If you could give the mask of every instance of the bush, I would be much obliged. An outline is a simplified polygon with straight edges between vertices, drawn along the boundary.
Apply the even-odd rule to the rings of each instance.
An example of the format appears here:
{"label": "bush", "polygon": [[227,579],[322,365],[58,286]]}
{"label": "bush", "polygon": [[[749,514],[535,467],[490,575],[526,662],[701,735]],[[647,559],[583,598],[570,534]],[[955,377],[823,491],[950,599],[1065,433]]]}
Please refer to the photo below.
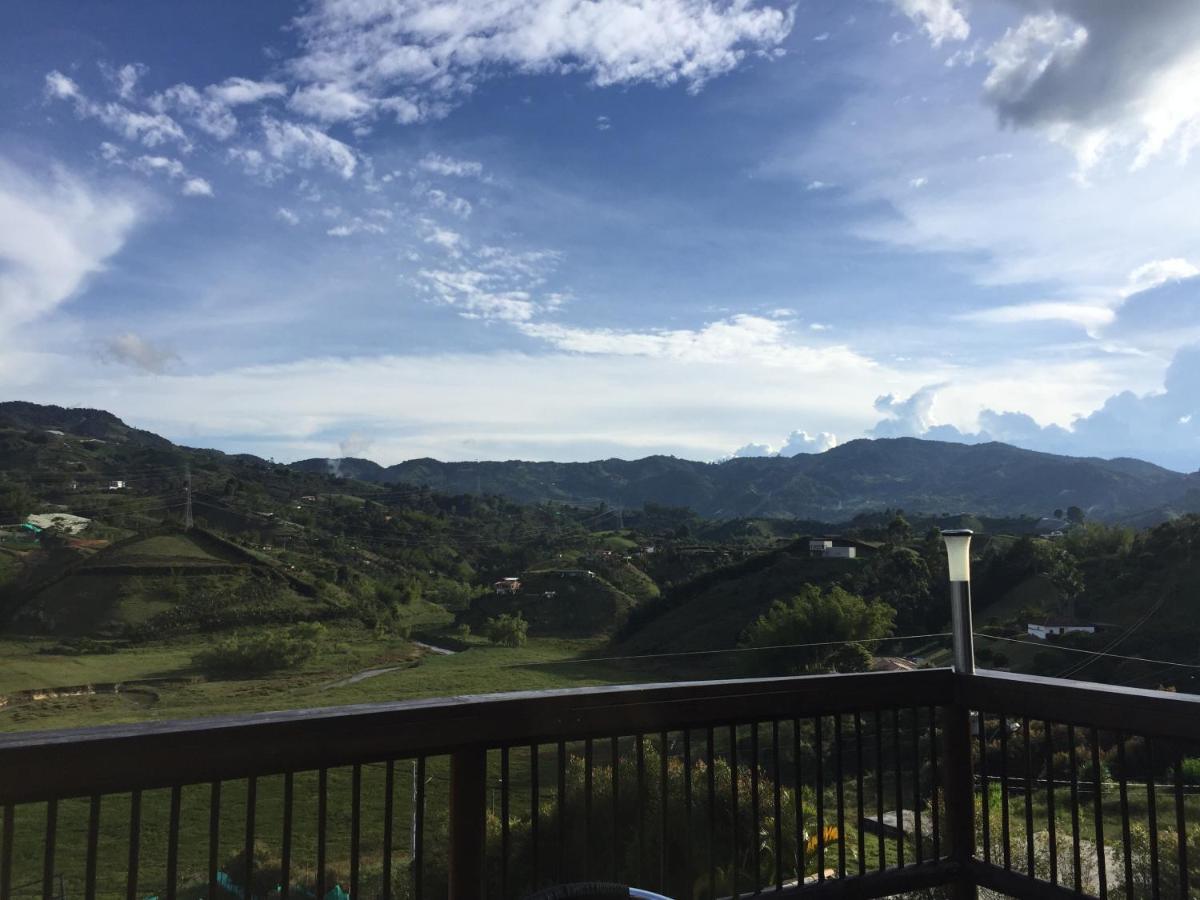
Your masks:
{"label": "bush", "polygon": [[522,614],[519,610],[515,615],[503,614],[498,617],[488,619],[485,626],[485,633],[489,641],[494,644],[510,647],[521,647],[527,643],[528,622],[522,618]]}
{"label": "bush", "polygon": [[260,632],[226,639],[196,655],[193,662],[207,670],[224,674],[255,674],[297,667],[318,654],[325,637],[325,627],[317,623],[305,623],[292,628]]}

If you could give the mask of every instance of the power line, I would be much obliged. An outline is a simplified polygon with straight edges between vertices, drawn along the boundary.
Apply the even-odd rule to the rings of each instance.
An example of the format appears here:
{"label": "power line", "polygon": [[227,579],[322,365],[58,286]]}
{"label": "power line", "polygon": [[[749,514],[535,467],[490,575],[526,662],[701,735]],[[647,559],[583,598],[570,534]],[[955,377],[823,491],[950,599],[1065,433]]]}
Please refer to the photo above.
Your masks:
{"label": "power line", "polygon": [[776,650],[871,644],[908,640],[936,638],[950,636],[950,632],[915,634],[869,639],[847,640],[773,645],[761,647],[744,647],[691,651],[682,651],[663,653],[557,660],[508,664],[502,668],[604,662],[618,662],[722,654],[756,652]]}
{"label": "power line", "polygon": [[[1179,662],[1135,656],[1123,655],[1063,646],[1052,644],[1044,644],[1045,648],[1065,652],[1069,652],[1094,656],[1106,656],[1116,659],[1140,662],[1171,667],[1194,669],[1200,669],[1200,664]],[[1031,641],[976,632],[974,637],[1020,644],[1028,646],[1034,643]]]}

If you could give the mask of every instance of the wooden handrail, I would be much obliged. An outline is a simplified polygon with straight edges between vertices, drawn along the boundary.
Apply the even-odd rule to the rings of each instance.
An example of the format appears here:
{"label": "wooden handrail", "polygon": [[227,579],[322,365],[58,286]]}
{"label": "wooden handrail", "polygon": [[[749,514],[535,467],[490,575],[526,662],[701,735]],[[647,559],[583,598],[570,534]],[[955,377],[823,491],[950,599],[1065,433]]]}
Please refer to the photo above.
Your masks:
{"label": "wooden handrail", "polygon": [[914,671],[596,687],[465,696],[309,710],[295,710],[176,722],[145,723],[0,736],[0,803],[18,803],[316,769],[468,749],[667,730],[796,715],[807,716],[911,704],[943,705],[953,700],[953,674],[945,668]]}

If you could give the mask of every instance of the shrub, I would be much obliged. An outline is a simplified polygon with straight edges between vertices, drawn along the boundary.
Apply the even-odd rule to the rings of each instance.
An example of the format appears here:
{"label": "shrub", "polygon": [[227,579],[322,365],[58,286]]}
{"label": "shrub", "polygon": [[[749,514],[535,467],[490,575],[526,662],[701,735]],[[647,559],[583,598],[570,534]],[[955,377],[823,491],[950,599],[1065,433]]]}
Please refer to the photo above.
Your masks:
{"label": "shrub", "polygon": [[527,642],[528,622],[522,618],[522,614],[519,610],[515,615],[503,614],[498,617],[488,619],[485,626],[485,633],[489,641],[494,644],[510,647],[522,647]]}
{"label": "shrub", "polygon": [[297,667],[318,654],[325,637],[325,627],[317,623],[305,623],[292,628],[258,632],[226,639],[195,655],[194,663],[207,670],[225,674],[260,673]]}

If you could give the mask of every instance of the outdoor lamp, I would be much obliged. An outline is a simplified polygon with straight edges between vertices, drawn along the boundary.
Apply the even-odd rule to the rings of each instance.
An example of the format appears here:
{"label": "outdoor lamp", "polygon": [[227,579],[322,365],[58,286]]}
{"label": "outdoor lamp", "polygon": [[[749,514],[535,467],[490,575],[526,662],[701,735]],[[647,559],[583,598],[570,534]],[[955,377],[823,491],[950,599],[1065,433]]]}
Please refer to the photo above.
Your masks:
{"label": "outdoor lamp", "polygon": [[947,549],[951,597],[954,658],[954,671],[963,674],[974,673],[973,630],[970,601],[970,544],[973,533],[970,529],[943,530],[942,534]]}

